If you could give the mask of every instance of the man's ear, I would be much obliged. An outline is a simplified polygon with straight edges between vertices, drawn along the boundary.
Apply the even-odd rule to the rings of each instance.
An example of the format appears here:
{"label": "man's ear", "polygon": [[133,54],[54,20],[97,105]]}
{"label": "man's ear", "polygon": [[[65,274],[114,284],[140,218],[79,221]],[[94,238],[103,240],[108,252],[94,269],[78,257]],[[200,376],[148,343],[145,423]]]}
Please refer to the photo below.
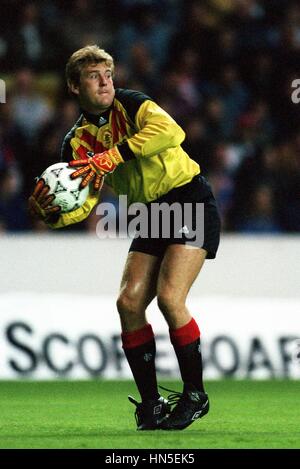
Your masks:
{"label": "man's ear", "polygon": [[79,95],[79,85],[76,85],[70,81],[68,81],[68,87],[71,92],[76,95]]}

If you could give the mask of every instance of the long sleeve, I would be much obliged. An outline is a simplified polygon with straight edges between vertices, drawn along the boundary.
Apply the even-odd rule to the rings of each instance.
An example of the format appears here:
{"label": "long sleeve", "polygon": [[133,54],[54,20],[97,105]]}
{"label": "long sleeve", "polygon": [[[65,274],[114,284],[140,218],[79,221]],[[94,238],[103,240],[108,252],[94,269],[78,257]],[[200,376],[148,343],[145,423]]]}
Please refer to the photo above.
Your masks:
{"label": "long sleeve", "polygon": [[73,211],[68,213],[64,213],[60,214],[59,218],[52,223],[50,222],[46,224],[53,229],[57,229],[65,227],[69,225],[77,223],[82,221],[88,217],[92,210],[99,201],[99,193],[94,195],[88,195],[87,199],[83,205],[77,209]]}
{"label": "long sleeve", "polygon": [[150,157],[161,153],[170,148],[176,147],[182,143],[185,137],[185,134],[181,127],[161,108],[153,101],[147,100],[142,103],[137,112],[135,118],[135,122],[138,132],[125,142],[118,146],[119,151],[125,160],[128,159],[144,157]]}
{"label": "long sleeve", "polygon": [[[82,206],[75,210],[71,212],[67,213],[62,213],[57,216],[52,217],[47,224],[49,228],[56,229],[63,228],[72,224],[80,222],[86,219],[100,199],[100,194],[96,194],[91,190],[86,200]],[[73,157],[72,155],[73,151],[70,142],[75,133],[75,131],[82,119],[80,118],[75,125],[65,137],[62,145],[61,154],[61,161],[69,162]]]}

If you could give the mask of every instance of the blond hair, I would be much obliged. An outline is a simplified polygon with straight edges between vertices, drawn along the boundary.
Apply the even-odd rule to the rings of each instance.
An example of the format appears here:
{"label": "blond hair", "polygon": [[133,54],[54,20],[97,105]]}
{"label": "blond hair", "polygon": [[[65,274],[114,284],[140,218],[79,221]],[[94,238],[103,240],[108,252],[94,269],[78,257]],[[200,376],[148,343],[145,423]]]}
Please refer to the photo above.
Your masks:
{"label": "blond hair", "polygon": [[66,77],[68,85],[73,84],[77,86],[79,85],[81,72],[85,66],[91,64],[95,64],[103,62],[111,68],[113,74],[114,70],[114,61],[111,55],[106,52],[105,50],[100,48],[96,45],[88,45],[74,52],[69,59],[66,65]]}

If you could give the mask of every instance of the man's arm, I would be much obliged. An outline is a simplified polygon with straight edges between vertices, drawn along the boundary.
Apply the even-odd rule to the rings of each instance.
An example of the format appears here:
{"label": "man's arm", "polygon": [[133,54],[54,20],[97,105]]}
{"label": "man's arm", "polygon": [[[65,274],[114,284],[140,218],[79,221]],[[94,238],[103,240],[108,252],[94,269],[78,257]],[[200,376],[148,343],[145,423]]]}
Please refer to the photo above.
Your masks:
{"label": "man's arm", "polygon": [[[72,179],[83,175],[83,180],[80,186],[84,187],[95,178],[96,174],[103,175],[113,172],[118,165],[135,158],[146,157],[150,157],[163,152],[169,148],[175,147],[181,144],[185,137],[185,133],[177,123],[161,108],[147,96],[141,93],[127,90],[128,96],[117,95],[117,99],[134,123],[137,132],[124,143],[116,145],[112,148],[88,158],[75,160],[70,162],[70,166],[80,168],[72,175]],[[126,90],[122,90],[124,94]]]}
{"label": "man's arm", "polygon": [[[29,199],[28,204],[31,217],[37,219],[44,221],[49,228],[56,229],[66,227],[66,226],[80,222],[87,218],[94,207],[99,201],[99,194],[103,184],[103,180],[99,177],[96,177],[96,184],[94,185],[94,190],[91,188],[87,199],[83,205],[74,211],[67,213],[60,213],[60,206],[51,206],[55,196],[49,196],[49,187],[45,185],[44,181],[41,178],[37,183],[32,194]],[[72,130],[68,133],[64,139],[61,150],[60,161],[69,162],[72,158],[72,148],[70,144],[70,141],[77,123],[76,123]]]}
{"label": "man's arm", "polygon": [[[71,212],[67,213],[62,213],[55,217],[52,217],[46,222],[49,227],[53,229],[57,229],[61,228],[80,222],[84,220],[88,217],[92,210],[99,201],[99,197],[100,193],[103,183],[103,178],[97,176],[96,181],[94,184],[94,188],[90,188],[89,194],[86,200],[82,206],[75,210]],[[61,161],[65,162],[69,162],[73,160],[73,150],[71,146],[70,142],[75,133],[76,126],[78,126],[79,120],[64,139],[61,150]]]}
{"label": "man's arm", "polygon": [[142,103],[137,112],[135,118],[135,122],[138,132],[132,137],[125,142],[117,146],[124,160],[143,157],[150,157],[159,154],[169,148],[178,146],[185,140],[185,133],[172,117],[154,102],[149,99]]}

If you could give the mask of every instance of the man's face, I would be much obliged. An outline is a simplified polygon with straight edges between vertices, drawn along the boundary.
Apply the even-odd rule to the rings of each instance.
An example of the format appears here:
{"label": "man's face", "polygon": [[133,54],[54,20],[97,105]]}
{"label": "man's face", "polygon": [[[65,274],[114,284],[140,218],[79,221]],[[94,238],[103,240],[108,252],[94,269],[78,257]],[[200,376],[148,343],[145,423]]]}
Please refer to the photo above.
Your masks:
{"label": "man's face", "polygon": [[112,77],[112,72],[110,67],[104,63],[92,64],[87,65],[81,72],[80,83],[78,87],[73,87],[72,91],[76,93],[78,96],[81,107],[85,110],[94,114],[99,114],[109,108],[113,101],[115,93]]}

